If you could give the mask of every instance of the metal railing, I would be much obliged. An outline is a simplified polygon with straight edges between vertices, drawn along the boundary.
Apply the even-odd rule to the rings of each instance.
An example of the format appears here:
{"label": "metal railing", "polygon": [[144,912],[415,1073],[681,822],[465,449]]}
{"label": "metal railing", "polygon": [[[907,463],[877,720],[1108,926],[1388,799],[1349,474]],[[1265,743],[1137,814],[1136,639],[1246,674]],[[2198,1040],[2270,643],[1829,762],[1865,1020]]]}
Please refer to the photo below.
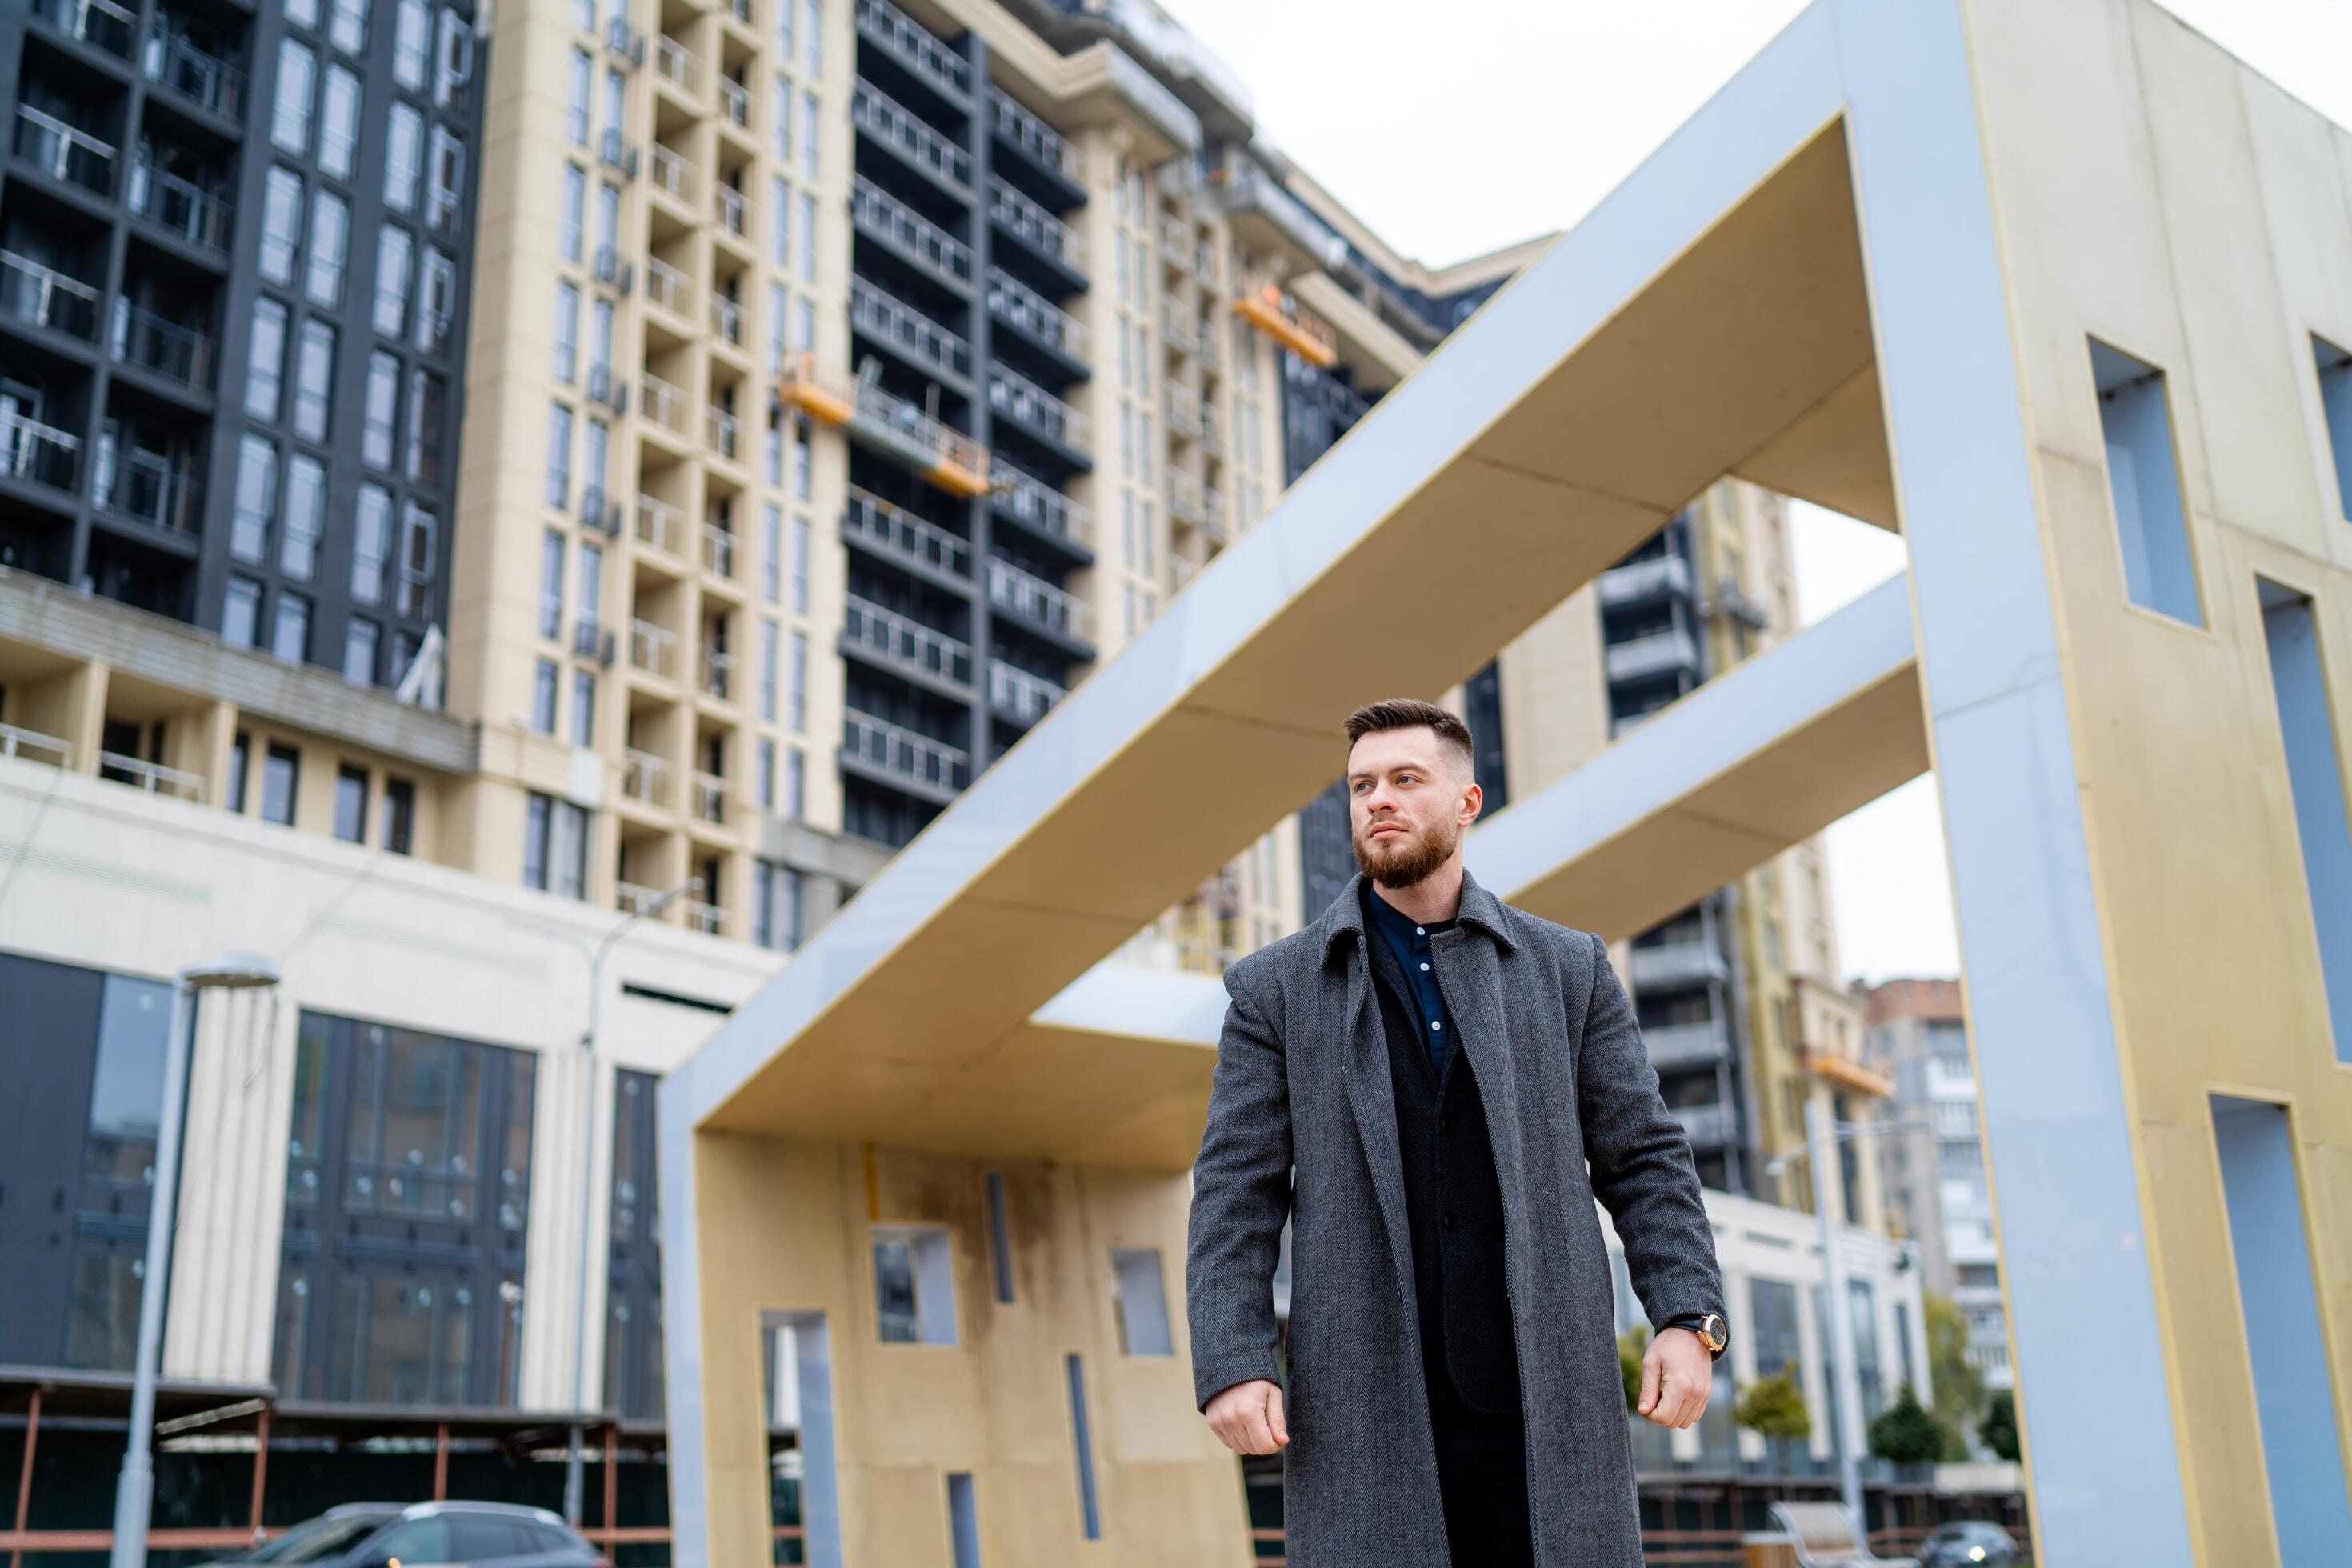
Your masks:
{"label": "metal railing", "polygon": [[1196,527],[1202,524],[1205,517],[1198,482],[1188,473],[1172,469],[1167,475],[1166,501],[1171,519]]}
{"label": "metal railing", "polygon": [[625,297],[634,288],[635,268],[623,261],[616,245],[605,244],[598,246],[592,258],[592,273],[597,281],[614,288]]}
{"label": "metal railing", "polygon": [[214,341],[206,335],[136,307],[118,296],[111,322],[110,351],[115,361],[135,364],[194,388],[209,391],[212,386],[215,355]]}
{"label": "metal railing", "polygon": [[712,329],[722,341],[731,345],[740,346],[742,342],[742,310],[738,301],[724,296],[713,295],[710,307]]}
{"label": "metal railing", "polygon": [[1605,649],[1604,663],[1607,679],[1613,680],[1635,679],[1679,670],[1696,673],[1699,657],[1696,642],[1688,631],[1676,627],[1610,644]]}
{"label": "metal railing", "polygon": [[226,254],[232,233],[232,209],[227,202],[184,179],[155,167],[143,156],[133,164],[128,200],[132,210],[199,248]]}
{"label": "metal railing", "polygon": [[1015,373],[1000,366],[991,369],[988,399],[992,408],[1070,447],[1085,450],[1089,443],[1089,423],[1085,414]]}
{"label": "metal railing", "polygon": [[686,272],[656,256],[648,256],[645,261],[647,300],[672,314],[688,321],[692,320],[692,279]]}
{"label": "metal railing", "polygon": [[66,36],[125,59],[130,58],[138,26],[137,14],[109,0],[35,0],[32,12]]}
{"label": "metal railing", "polygon": [[1681,1123],[1686,1139],[1694,1145],[1704,1147],[1722,1144],[1729,1141],[1733,1128],[1732,1109],[1727,1104],[1711,1104],[1670,1108],[1672,1115]]}
{"label": "metal railing", "polygon": [[905,107],[860,77],[855,84],[852,104],[853,123],[939,181],[968,193],[971,186],[973,171],[971,156]]}
{"label": "metal railing", "polygon": [[1083,235],[997,177],[991,180],[990,215],[992,219],[1037,249],[1072,269],[1083,274],[1087,264],[1087,248]]}
{"label": "metal railing", "polygon": [[640,378],[640,408],[646,417],[673,433],[682,436],[688,434],[686,394],[682,390],[646,372]]}
{"label": "metal railing", "polygon": [[721,111],[725,119],[738,127],[749,130],[751,125],[751,99],[747,88],[730,79],[721,78],[718,83]]}
{"label": "metal railing", "polygon": [[885,0],[857,0],[856,20],[859,33],[919,77],[950,99],[968,100],[971,92],[971,67],[965,60]]}
{"label": "metal railing", "polygon": [[739,457],[740,440],[740,421],[735,414],[722,407],[713,406],[707,411],[706,422],[707,438],[710,448],[721,457],[732,460]]}
{"label": "metal railing", "polygon": [[1219,321],[1212,317],[1204,317],[1200,320],[1193,350],[1207,369],[1222,374],[1224,366],[1224,352],[1222,345]]}
{"label": "metal railing", "polygon": [[1694,579],[1688,559],[1677,554],[1664,554],[1608,569],[1596,580],[1599,603],[1605,607],[1621,607],[1653,598],[1677,595],[1690,597],[1694,591]]}
{"label": "metal railing", "polygon": [[1094,543],[1090,512],[1086,507],[998,458],[992,467],[992,478],[996,481],[990,495],[992,509],[1090,549]]}
{"label": "metal railing", "polygon": [[1083,641],[1092,641],[1094,609],[1089,603],[1002,558],[989,558],[988,595],[992,604],[1056,633]]}
{"label": "metal railing", "polygon": [[0,477],[71,492],[76,488],[80,442],[78,437],[6,410],[0,410]]}
{"label": "metal railing", "polygon": [[676,671],[677,634],[657,625],[639,618],[632,620],[630,662],[632,667],[663,678],[674,678]]}
{"label": "metal railing", "polygon": [[971,576],[971,545],[965,541],[861,489],[851,487],[842,522],[844,535],[859,537],[900,558],[919,563],[942,573],[961,578]]}
{"label": "metal railing", "polygon": [[732,532],[714,522],[706,521],[701,526],[701,558],[704,568],[721,578],[731,579],[735,576],[736,540]]}
{"label": "metal railing", "polygon": [[693,794],[693,814],[698,820],[722,826],[727,822],[728,782],[720,775],[697,771],[691,776]]}
{"label": "metal railing", "polygon": [[970,345],[963,338],[861,278],[853,278],[851,318],[853,328],[877,341],[893,345],[928,367],[968,379],[973,361]]}
{"label": "metal railing", "polygon": [[969,758],[967,752],[856,710],[845,710],[844,752],[878,769],[920,784],[945,790],[961,789]]}
{"label": "metal railing", "polygon": [[1227,450],[1223,430],[1223,416],[1220,410],[1213,401],[1203,398],[1201,405],[1201,422],[1197,440],[1203,449],[1213,455],[1223,457]]}
{"label": "metal railing", "polygon": [[991,115],[996,132],[1040,163],[1074,183],[1081,182],[1081,165],[1076,148],[1035,114],[992,85],[989,93]]}
{"label": "metal railing", "polygon": [[655,68],[658,78],[670,83],[690,97],[698,96],[699,88],[699,63],[695,56],[681,44],[666,35],[659,35],[655,44]]}
{"label": "metal railing", "polygon": [[246,98],[246,77],[240,69],[197,47],[186,39],[162,30],[160,24],[148,34],[142,51],[142,70],[147,78],[226,119],[242,121]]}
{"label": "metal railing", "polygon": [[851,207],[853,223],[874,237],[898,250],[908,258],[951,279],[969,282],[973,275],[971,254],[967,247],[863,177],[855,180]]}
{"label": "metal railing", "polygon": [[1067,696],[1067,689],[1004,662],[992,659],[989,669],[991,706],[1031,725],[1036,722]]}
{"label": "metal railing", "polygon": [[626,61],[633,68],[643,66],[645,55],[645,40],[643,35],[629,26],[625,16],[615,14],[611,18],[605,33],[605,47],[614,56]]}
{"label": "metal railing", "polygon": [[28,106],[19,105],[13,145],[16,155],[27,160],[53,178],[102,194],[111,194],[118,150],[60,120]]}
{"label": "metal railing", "polygon": [[1174,383],[1165,385],[1164,404],[1166,426],[1170,431],[1190,439],[1198,437],[1201,430],[1201,405],[1198,396],[1188,388]]}
{"label": "metal railing", "polygon": [[700,689],[709,696],[724,701],[730,696],[735,665],[734,656],[727,651],[706,647],[702,651],[699,662],[700,671]]}
{"label": "metal railing", "polygon": [[0,757],[15,758],[37,752],[54,755],[56,766],[63,767],[68,764],[71,754],[70,744],[63,739],[17,726],[0,723]]}
{"label": "metal railing", "polygon": [[608,127],[601,132],[599,140],[599,159],[604,165],[617,172],[625,182],[635,179],[639,165],[639,153],[636,148],[629,144],[619,127]]}
{"label": "metal railing", "polygon": [[943,679],[969,685],[972,672],[972,650],[969,644],[855,595],[845,595],[844,639],[902,666],[911,667]]}
{"label": "metal railing", "polygon": [[693,164],[666,145],[657,142],[653,145],[651,155],[653,183],[666,194],[683,204],[692,205],[696,172]]}
{"label": "metal railing", "polygon": [[680,514],[670,504],[641,492],[636,499],[634,532],[638,542],[667,553],[677,553],[680,530]]}
{"label": "metal railing", "polygon": [[1158,232],[1161,254],[1165,261],[1181,271],[1191,272],[1197,264],[1197,252],[1192,231],[1188,224],[1171,215],[1161,214],[1158,221]]}
{"label": "metal railing", "polygon": [[155,454],[136,450],[113,458],[110,473],[100,475],[99,502],[110,514],[173,534],[194,534],[201,529],[201,486],[194,479]]}
{"label": "metal railing", "polygon": [[45,327],[89,342],[97,341],[100,290],[22,255],[0,248],[0,312],[30,325]]}
{"label": "metal railing", "polygon": [[167,795],[202,804],[206,795],[206,781],[204,775],[166,766],[115,752],[100,751],[98,772],[100,778],[138,788],[148,793]]}
{"label": "metal railing", "polygon": [[660,756],[634,748],[625,751],[622,792],[627,798],[656,805],[667,805],[669,764]]}
{"label": "metal railing", "polygon": [[689,900],[681,901],[687,926],[700,934],[716,936],[723,933],[724,911],[721,906],[706,900]]}
{"label": "metal railing", "polygon": [[1086,324],[999,268],[992,267],[987,273],[987,302],[991,312],[1081,363],[1088,358],[1089,337]]}
{"label": "metal railing", "polygon": [[748,227],[748,212],[746,201],[741,192],[730,185],[714,184],[714,216],[724,232],[738,237],[745,237]]}
{"label": "metal railing", "polygon": [[1188,353],[1197,353],[1199,345],[1198,322],[1190,310],[1174,298],[1164,300],[1161,314],[1162,336],[1170,345]]}
{"label": "metal railing", "polygon": [[987,474],[990,455],[974,438],[929,416],[913,403],[898,398],[876,384],[860,380],[855,387],[855,415],[870,427],[887,434],[894,441],[910,445],[940,467],[958,468],[976,477]]}

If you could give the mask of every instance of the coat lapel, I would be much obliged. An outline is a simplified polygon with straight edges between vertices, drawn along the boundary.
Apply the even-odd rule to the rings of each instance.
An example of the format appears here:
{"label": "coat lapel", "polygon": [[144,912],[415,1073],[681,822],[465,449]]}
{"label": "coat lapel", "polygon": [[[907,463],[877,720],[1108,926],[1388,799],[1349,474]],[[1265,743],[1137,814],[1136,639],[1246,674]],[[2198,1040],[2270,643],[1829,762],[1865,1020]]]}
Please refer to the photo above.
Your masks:
{"label": "coat lapel", "polygon": [[1372,1001],[1370,969],[1361,901],[1363,876],[1360,871],[1318,921],[1318,946],[1328,971],[1336,963],[1343,973],[1335,993],[1343,996],[1336,1037],[1347,1099],[1368,1165],[1402,1300],[1414,1300],[1412,1253],[1386,1037]]}

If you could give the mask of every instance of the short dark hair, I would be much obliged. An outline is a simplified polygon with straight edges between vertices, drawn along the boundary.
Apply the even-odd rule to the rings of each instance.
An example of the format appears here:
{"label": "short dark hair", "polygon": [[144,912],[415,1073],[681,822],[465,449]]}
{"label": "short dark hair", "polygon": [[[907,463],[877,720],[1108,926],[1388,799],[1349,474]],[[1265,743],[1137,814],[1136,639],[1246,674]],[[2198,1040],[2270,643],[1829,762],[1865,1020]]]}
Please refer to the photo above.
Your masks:
{"label": "short dark hair", "polygon": [[1462,720],[1440,706],[1417,700],[1391,699],[1370,703],[1353,711],[1346,720],[1345,730],[1349,751],[1365,734],[1416,727],[1428,727],[1437,734],[1441,750],[1452,752],[1463,773],[1475,776],[1475,746],[1471,732]]}

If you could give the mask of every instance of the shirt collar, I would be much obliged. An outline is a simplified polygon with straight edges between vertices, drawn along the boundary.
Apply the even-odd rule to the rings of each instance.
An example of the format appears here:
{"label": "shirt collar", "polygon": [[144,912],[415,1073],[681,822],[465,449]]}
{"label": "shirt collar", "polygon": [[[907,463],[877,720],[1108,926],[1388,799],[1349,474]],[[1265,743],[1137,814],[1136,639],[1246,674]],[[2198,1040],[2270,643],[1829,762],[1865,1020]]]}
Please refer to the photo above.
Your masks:
{"label": "shirt collar", "polygon": [[[1367,931],[1364,900],[1369,892],[1369,879],[1360,868],[1311,929],[1318,931],[1317,950],[1327,964],[1345,936],[1362,937]],[[1465,866],[1461,897],[1455,919],[1461,925],[1476,927],[1486,931],[1503,952],[1515,952],[1517,944],[1511,928],[1512,917],[1507,906],[1480,883]]]}

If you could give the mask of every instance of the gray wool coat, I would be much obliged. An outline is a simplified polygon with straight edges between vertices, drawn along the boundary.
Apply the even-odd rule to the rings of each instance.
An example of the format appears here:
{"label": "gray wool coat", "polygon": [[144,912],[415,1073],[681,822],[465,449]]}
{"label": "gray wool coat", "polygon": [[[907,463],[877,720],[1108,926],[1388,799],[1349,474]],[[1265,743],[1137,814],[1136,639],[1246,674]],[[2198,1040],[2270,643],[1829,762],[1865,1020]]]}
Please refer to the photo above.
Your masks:
{"label": "gray wool coat", "polygon": [[[1389,1062],[1366,950],[1358,875],[1315,923],[1236,963],[1223,976],[1230,996],[1194,1183],[1185,1279],[1197,1403],[1248,1378],[1281,1381],[1272,1284],[1285,1218],[1293,1222],[1285,1465],[1286,1560],[1297,1568],[1449,1563],[1423,1378]],[[1433,937],[1435,974],[1477,1076],[1504,1199],[1507,1275],[1522,1382],[1537,1561],[1546,1568],[1642,1568],[1635,1483],[1616,1346],[1613,1282],[1594,1198],[1612,1215],[1637,1295],[1654,1324],[1682,1313],[1724,1310],[1712,1234],[1684,1131],[1664,1105],[1630,1004],[1600,938],[1507,907],[1465,872],[1456,926]]]}

